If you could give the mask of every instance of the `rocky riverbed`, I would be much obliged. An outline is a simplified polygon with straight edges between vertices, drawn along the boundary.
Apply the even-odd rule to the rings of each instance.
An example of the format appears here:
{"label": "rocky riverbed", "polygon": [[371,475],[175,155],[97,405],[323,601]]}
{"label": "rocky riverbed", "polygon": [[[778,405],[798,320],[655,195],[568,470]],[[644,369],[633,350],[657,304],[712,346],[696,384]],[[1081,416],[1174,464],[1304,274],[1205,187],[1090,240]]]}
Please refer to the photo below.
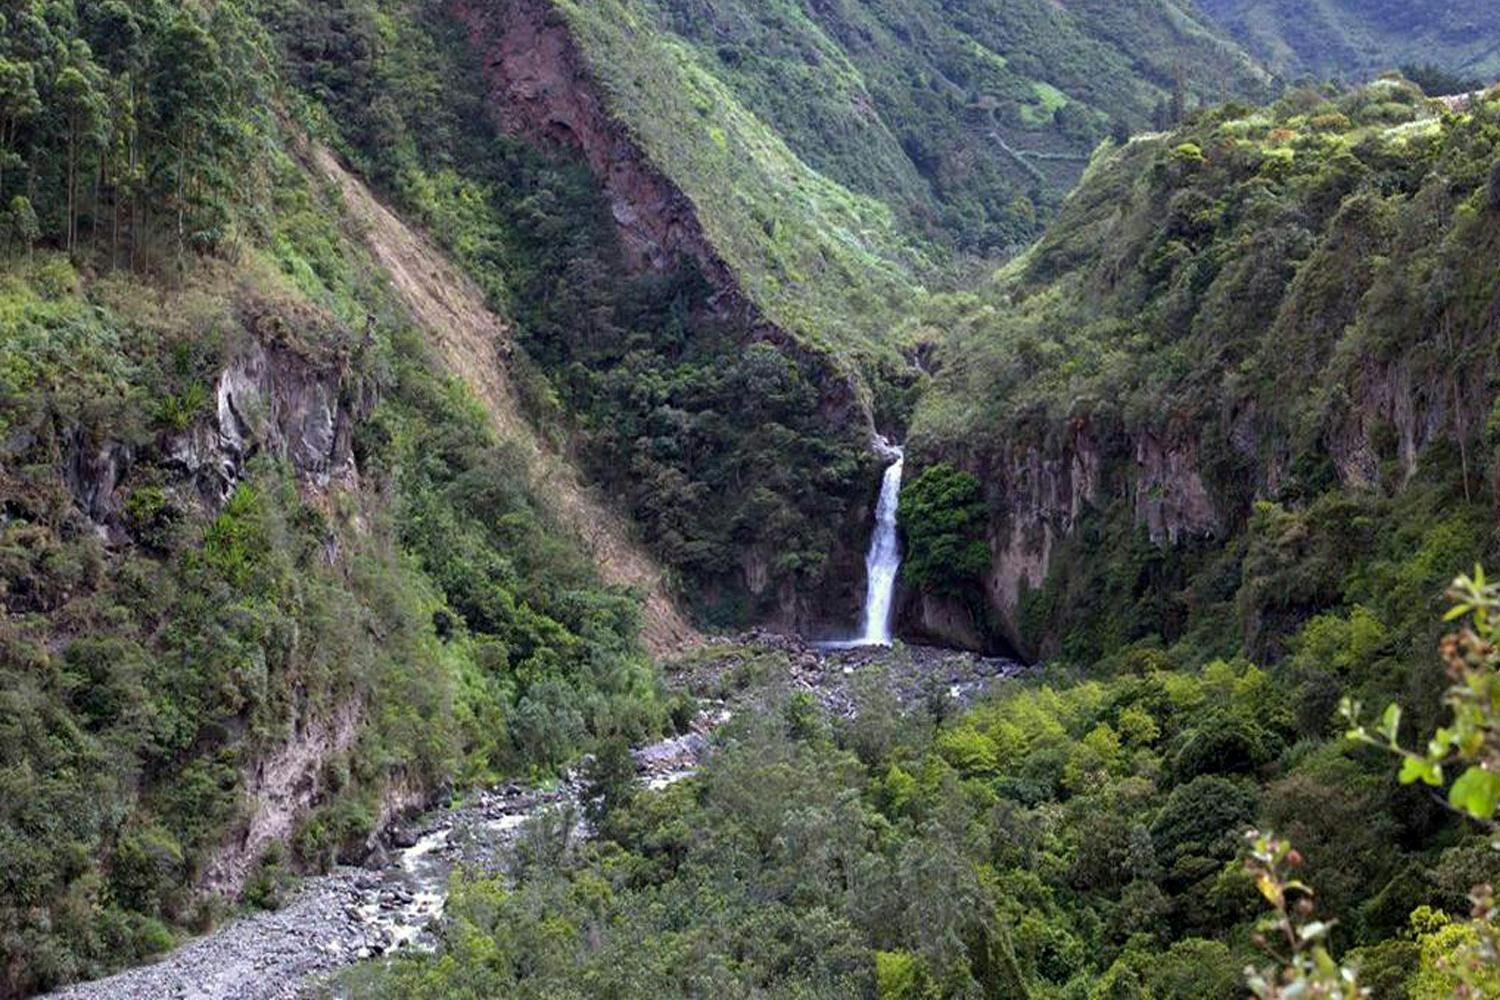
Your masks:
{"label": "rocky riverbed", "polygon": [[[396,829],[363,867],[345,867],[302,881],[290,902],[279,910],[243,916],[181,946],[156,963],[51,994],[69,1000],[164,1000],[169,997],[214,1000],[287,1000],[308,994],[327,973],[398,949],[429,947],[435,942],[428,928],[442,913],[449,877],[456,868],[491,872],[505,870],[525,823],[548,809],[565,810],[566,821],[579,824],[582,783],[576,773],[554,790],[509,785],[480,793],[450,808],[437,810]],[[706,715],[699,730],[634,751],[642,782],[658,789],[692,773],[708,748],[706,730],[716,719]]]}
{"label": "rocky riverbed", "polygon": [[822,645],[792,635],[755,631],[735,637],[710,639],[687,656],[663,666],[671,682],[701,698],[733,705],[770,687],[812,695],[831,715],[848,718],[857,711],[861,687],[875,682],[904,707],[936,699],[948,699],[960,706],[973,703],[994,687],[1026,673],[1029,668],[1019,661],[936,647],[899,644],[895,647]]}
{"label": "rocky riverbed", "polygon": [[[449,878],[456,868],[503,872],[528,821],[555,808],[584,835],[579,807],[583,783],[576,772],[555,788],[540,789],[511,784],[487,790],[393,828],[362,867],[345,867],[303,880],[288,904],[278,910],[245,915],[179,947],[158,962],[51,994],[67,1000],[284,1000],[309,995],[329,973],[397,949],[432,947],[431,925],[442,913]],[[698,696],[704,708],[690,732],[633,750],[639,780],[658,789],[692,774],[710,751],[712,731],[728,719],[737,706],[767,686],[812,693],[829,713],[848,717],[856,711],[858,678],[879,670],[879,680],[903,705],[937,697],[968,704],[993,685],[1021,673],[1025,667],[1013,661],[921,647],[821,650],[796,638],[753,632],[737,639],[711,641],[689,660],[667,667],[674,682]]]}

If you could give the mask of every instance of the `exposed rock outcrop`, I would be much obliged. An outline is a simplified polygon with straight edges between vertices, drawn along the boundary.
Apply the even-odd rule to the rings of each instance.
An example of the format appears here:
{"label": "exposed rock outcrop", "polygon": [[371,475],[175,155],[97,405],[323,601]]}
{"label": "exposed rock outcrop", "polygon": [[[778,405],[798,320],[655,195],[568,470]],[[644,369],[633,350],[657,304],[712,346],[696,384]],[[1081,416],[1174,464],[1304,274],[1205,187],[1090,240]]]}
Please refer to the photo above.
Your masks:
{"label": "exposed rock outcrop", "polygon": [[[1253,499],[1277,499],[1289,485],[1289,431],[1265,416],[1265,402],[1250,397],[1197,424],[1113,430],[1103,438],[1087,419],[1075,419],[1044,444],[1017,442],[999,453],[948,457],[973,470],[983,481],[992,516],[989,538],[992,560],[984,581],[987,606],[1005,639],[1026,655],[1044,654],[1035,637],[1023,635],[1020,616],[1023,593],[1043,586],[1054,567],[1059,544],[1071,536],[1088,508],[1103,509],[1122,499],[1152,543],[1166,548],[1225,536],[1243,523]],[[1348,375],[1345,399],[1323,431],[1322,444],[1340,486],[1355,489],[1399,488],[1417,474],[1423,453],[1439,442],[1468,439],[1483,422],[1486,393],[1475,382],[1483,373],[1446,371],[1441,365],[1408,357],[1362,363]],[[930,639],[970,648],[977,624],[963,609],[913,598],[904,613]],[[1238,492],[1233,498],[1216,494],[1205,469],[1205,455],[1234,456]]]}
{"label": "exposed rock outcrop", "polygon": [[930,593],[917,593],[909,598],[910,611],[902,618],[903,631],[920,639],[926,639],[946,647],[974,651],[985,651],[991,644],[979,627],[970,608],[962,601]]}
{"label": "exposed rock outcrop", "polygon": [[[903,618],[929,640],[977,650],[995,644],[985,633],[997,627],[1003,642],[1028,657],[1045,654],[1036,637],[1023,634],[1021,615],[1023,594],[1044,586],[1060,543],[1072,535],[1088,509],[1127,499],[1134,518],[1156,544],[1167,546],[1215,535],[1228,520],[1204,480],[1198,461],[1199,441],[1192,430],[1117,432],[1103,436],[1091,421],[1080,416],[1041,440],[1018,440],[997,452],[957,459],[980,478],[991,515],[988,536],[991,560],[982,582],[990,622],[977,621],[967,605],[920,594],[909,596]],[[925,462],[942,456],[922,455]]]}
{"label": "exposed rock outcrop", "polygon": [[355,414],[340,400],[340,365],[322,368],[290,351],[254,341],[220,373],[215,387],[212,417],[179,434],[169,435],[164,448],[171,464],[193,479],[205,499],[215,506],[224,500],[241,480],[247,461],[262,452],[287,461],[301,480],[312,489],[358,488],[358,475],[350,442]]}
{"label": "exposed rock outcrop", "polygon": [[341,704],[329,718],[306,721],[271,752],[259,758],[245,772],[245,798],[249,805],[247,820],[232,841],[221,846],[205,867],[202,883],[205,889],[231,896],[239,895],[254,866],[271,844],[289,840],[299,818],[325,797],[324,776],[327,763],[350,751],[358,738],[362,716],[362,706],[355,700]]}
{"label": "exposed rock outcrop", "polygon": [[1219,517],[1198,468],[1197,443],[1193,437],[1165,438],[1149,431],[1134,436],[1133,502],[1137,520],[1145,525],[1152,542],[1174,544],[1186,536],[1206,536],[1215,533]]}
{"label": "exposed rock outcrop", "polygon": [[741,293],[726,263],[706,236],[690,198],[645,155],[624,124],[611,114],[605,97],[560,12],[544,0],[454,0],[454,10],[468,29],[471,47],[483,58],[491,112],[502,131],[542,146],[577,149],[598,178],[630,261],[639,268],[671,269],[682,256],[694,260],[717,293],[714,305],[722,311],[754,319],[754,309]]}
{"label": "exposed rock outcrop", "polygon": [[[352,428],[373,401],[353,402],[345,394],[346,355],[319,360],[255,336],[237,349],[214,381],[211,399],[202,417],[183,430],[162,432],[151,446],[167,468],[177,471],[208,510],[216,510],[242,481],[248,462],[260,454],[285,462],[306,490],[356,489],[360,482],[352,450]],[[65,478],[77,508],[89,518],[104,537],[118,544],[126,541],[121,518],[129,475],[139,456],[139,449],[117,439],[94,443],[77,431],[68,436],[69,452],[64,462]],[[256,314],[244,318],[253,331],[262,307],[249,306]]]}
{"label": "exposed rock outcrop", "polygon": [[[1381,437],[1388,437],[1404,483],[1415,473],[1421,453],[1439,438],[1454,431],[1454,421],[1466,421],[1465,429],[1472,431],[1485,415],[1480,412],[1461,413],[1453,406],[1453,397],[1460,390],[1454,379],[1472,380],[1473,373],[1450,372],[1445,380],[1438,372],[1418,369],[1408,357],[1389,362],[1367,361],[1359,370],[1344,417],[1328,433],[1329,453],[1344,484],[1371,487],[1379,483],[1382,456],[1376,449]],[[1480,390],[1461,394],[1467,398],[1481,403],[1488,395]]]}

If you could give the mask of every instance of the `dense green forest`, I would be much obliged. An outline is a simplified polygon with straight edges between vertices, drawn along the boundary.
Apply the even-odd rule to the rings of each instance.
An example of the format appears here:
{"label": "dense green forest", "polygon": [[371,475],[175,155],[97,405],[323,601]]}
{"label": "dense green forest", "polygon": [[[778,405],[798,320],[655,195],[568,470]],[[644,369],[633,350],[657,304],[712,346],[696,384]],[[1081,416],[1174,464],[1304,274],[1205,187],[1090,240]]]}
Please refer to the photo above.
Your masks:
{"label": "dense green forest", "polygon": [[[616,780],[595,783],[605,813],[594,841],[573,843],[566,818],[536,824],[514,880],[479,877],[457,883],[439,952],[352,974],[353,991],[391,997],[771,996],[1154,998],[1222,1000],[1250,995],[1244,970],[1252,966],[1288,990],[1256,996],[1456,997],[1463,982],[1494,988],[1493,924],[1468,922],[1471,889],[1497,873],[1491,836],[1453,820],[1425,793],[1398,784],[1392,756],[1339,737],[1325,741],[1296,733],[1294,699],[1276,676],[1240,661],[1187,670],[1144,657],[1108,680],[1063,675],[1025,682],[971,712],[955,713],[939,688],[924,707],[904,713],[872,671],[855,719],[830,724],[803,696],[782,692],[730,727],[702,776],[660,793],[641,793]],[[1316,887],[1318,915],[1339,918],[1329,941],[1305,914],[1292,918],[1307,944],[1303,993],[1283,983],[1256,936],[1278,930],[1245,855],[1245,831],[1257,823],[1274,825],[1301,847],[1296,876]],[[1332,992],[1314,950],[1337,955],[1368,993]],[[1493,651],[1473,679],[1493,725]]]}
{"label": "dense green forest", "polygon": [[[542,816],[523,835],[512,874],[458,876],[432,953],[354,969],[344,985],[363,996],[473,996],[1354,997],[1346,973],[1377,998],[1490,995],[1497,942],[1480,884],[1493,881],[1495,589],[1478,577],[1443,595],[1457,573],[1499,563],[1500,93],[1444,104],[1423,93],[1477,90],[1497,68],[1482,11],[1451,5],[1039,1],[429,0],[0,0],[0,996],[25,995],[152,958],[240,906],[276,906],[291,875],[358,860],[395,811],[509,778],[548,783],[585,757],[590,838],[577,840],[572,816]],[[659,793],[638,787],[626,749],[692,721],[701,653],[645,649],[645,593],[610,581],[600,543],[648,552],[675,603],[703,631],[825,629],[854,620],[880,460],[868,444],[877,429],[907,441],[900,631],[1024,654],[1035,669],[962,710],[935,671],[926,698],[897,700],[901,645],[859,671],[855,712],[828,712],[775,644],[708,646],[745,689],[700,773]],[[457,364],[318,161],[329,149],[471,280],[500,338]],[[502,84],[561,98],[573,124],[549,134],[508,120]],[[585,482],[623,529],[565,518],[563,480]],[[465,366],[492,374],[518,402],[518,421],[500,419]],[[508,53],[503,32],[560,31],[566,44]],[[283,826],[264,828],[263,803],[292,786]]]}

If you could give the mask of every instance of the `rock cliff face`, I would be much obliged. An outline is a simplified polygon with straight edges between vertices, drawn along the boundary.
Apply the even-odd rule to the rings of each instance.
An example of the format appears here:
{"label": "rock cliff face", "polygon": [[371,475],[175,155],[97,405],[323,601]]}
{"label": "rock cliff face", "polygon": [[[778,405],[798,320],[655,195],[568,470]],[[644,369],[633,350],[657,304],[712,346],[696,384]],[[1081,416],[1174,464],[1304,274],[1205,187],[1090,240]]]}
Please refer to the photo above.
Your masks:
{"label": "rock cliff face", "polygon": [[341,402],[338,365],[322,369],[287,350],[268,347],[257,341],[240,353],[219,376],[215,390],[213,418],[166,442],[170,461],[195,482],[205,499],[215,505],[229,495],[241,479],[246,462],[262,453],[287,461],[306,488],[317,490],[357,488],[359,483],[351,446],[353,412]]}
{"label": "rock cliff face", "polygon": [[239,895],[258,860],[272,843],[289,841],[298,820],[324,797],[324,765],[352,748],[360,732],[361,708],[357,702],[345,702],[330,718],[305,721],[283,743],[248,767],[245,774],[249,814],[242,828],[217,851],[205,869],[202,882],[204,888],[233,897]]}
{"label": "rock cliff face", "polygon": [[[1428,366],[1420,368],[1408,357],[1383,362],[1371,359],[1362,364],[1355,377],[1351,402],[1343,418],[1328,434],[1329,453],[1344,484],[1370,487],[1378,483],[1382,458],[1375,445],[1382,436],[1388,436],[1404,483],[1415,473],[1420,455],[1435,441],[1456,431],[1473,432],[1485,415],[1474,405],[1486,397],[1480,388],[1459,384],[1458,379],[1472,380],[1473,373],[1443,372]],[[1470,405],[1458,406],[1454,400],[1465,400]]]}
{"label": "rock cliff face", "polygon": [[1215,535],[1232,518],[1212,496],[1198,463],[1199,443],[1194,432],[1148,430],[1103,434],[1086,418],[1075,418],[1045,437],[1043,443],[1017,441],[994,454],[955,456],[922,455],[923,460],[956,459],[981,479],[991,516],[987,538],[992,558],[983,580],[983,595],[991,627],[1000,635],[986,637],[986,628],[965,604],[922,594],[909,595],[902,614],[911,629],[932,640],[968,649],[1003,647],[1029,657],[1046,652],[1036,637],[1022,634],[1021,608],[1024,592],[1042,587],[1052,570],[1058,545],[1072,535],[1089,507],[1101,508],[1126,499],[1134,519],[1157,545],[1170,546]]}
{"label": "rock cliff face", "polygon": [[[351,443],[352,428],[369,404],[352,404],[344,398],[342,381],[347,359],[316,362],[289,349],[254,339],[236,352],[216,378],[209,413],[184,430],[164,434],[153,444],[167,467],[177,472],[210,512],[218,509],[243,478],[247,463],[260,454],[286,461],[306,490],[355,489],[360,485]],[[138,457],[136,447],[110,439],[92,446],[76,434],[64,469],[75,502],[108,541],[126,543],[121,517],[125,497],[121,488]]]}
{"label": "rock cliff face", "polygon": [[771,578],[771,568],[776,554],[758,550],[748,551],[741,560],[745,588],[757,601],[771,596],[773,610],[760,618],[759,624],[768,629],[805,637],[841,639],[856,633],[860,624],[866,587],[865,555],[868,547],[876,497],[872,494],[868,501],[852,505],[846,513],[839,527],[839,540],[822,572],[820,581],[815,587],[799,589],[786,579],[777,585]]}
{"label": "rock cliff face", "polygon": [[[1165,548],[1226,537],[1243,523],[1252,501],[1279,498],[1287,485],[1290,441],[1287,429],[1261,416],[1270,406],[1252,397],[1227,408],[1223,415],[1198,425],[1116,430],[1103,435],[1084,418],[1072,421],[1042,444],[1016,443],[995,454],[923,455],[924,461],[955,460],[981,478],[992,515],[988,538],[992,559],[983,583],[987,610],[1002,639],[1025,656],[1045,655],[1047,638],[1024,635],[1020,615],[1024,591],[1042,587],[1053,568],[1059,544],[1071,536],[1088,508],[1102,510],[1121,500],[1152,543]],[[1469,439],[1484,420],[1481,374],[1449,372],[1429,360],[1402,358],[1363,361],[1346,377],[1347,403],[1323,431],[1320,448],[1328,457],[1338,486],[1353,489],[1399,489],[1415,476],[1424,453],[1437,443]],[[908,627],[932,640],[967,648],[982,648],[984,631],[965,606],[912,594],[902,608]],[[1205,455],[1234,455],[1242,492],[1235,497],[1219,496],[1209,483]],[[1467,457],[1477,471],[1478,457]]]}
{"label": "rock cliff face", "polygon": [[[114,548],[131,544],[122,519],[132,466],[148,459],[178,478],[168,486],[184,504],[196,503],[207,516],[219,510],[245,476],[248,463],[261,456],[285,462],[306,494],[315,495],[357,491],[361,485],[351,442],[353,425],[374,405],[348,378],[348,354],[338,352],[317,359],[280,343],[282,332],[311,317],[288,316],[254,303],[242,303],[240,319],[252,336],[234,352],[215,380],[212,396],[199,419],[182,431],[166,432],[144,449],[112,440],[89,446],[82,434],[71,435],[72,450],[63,464],[76,507],[90,518],[97,532]],[[364,705],[352,699],[334,706],[328,717],[297,719],[283,741],[245,764],[241,775],[247,818],[205,865],[203,887],[235,896],[270,843],[288,839],[297,820],[324,797],[324,765],[352,748],[360,730]],[[335,559],[338,551],[330,546],[325,557]]]}
{"label": "rock cliff face", "polygon": [[754,317],[754,309],[741,293],[726,264],[705,235],[690,199],[645,156],[624,125],[610,114],[605,99],[562,15],[545,0],[455,0],[454,11],[468,30],[471,47],[482,56],[492,115],[502,131],[544,147],[578,149],[595,174],[609,203],[627,255],[633,266],[663,270],[675,267],[679,258],[692,259],[718,293],[714,306],[727,314]]}

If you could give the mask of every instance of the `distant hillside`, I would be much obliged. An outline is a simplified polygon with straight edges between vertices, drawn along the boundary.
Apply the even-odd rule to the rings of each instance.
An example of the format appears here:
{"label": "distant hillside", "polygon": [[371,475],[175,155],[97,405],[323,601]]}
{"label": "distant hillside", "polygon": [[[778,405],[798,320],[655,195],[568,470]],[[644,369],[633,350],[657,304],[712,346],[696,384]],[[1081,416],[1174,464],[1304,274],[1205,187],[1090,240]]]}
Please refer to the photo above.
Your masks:
{"label": "distant hillside", "polygon": [[[1113,130],[1139,131],[1171,115],[1176,90],[1179,106],[1263,93],[1268,76],[1208,19],[1181,2],[1002,2],[986,0],[956,5],[927,0],[896,4],[849,0],[831,3],[803,0],[627,0],[577,6],[596,26],[617,29],[629,24],[629,49],[615,52],[603,71],[606,76],[633,74],[631,56],[666,44],[691,72],[724,89],[702,113],[720,119],[732,102],[774,134],[814,171],[855,192],[882,200],[912,231],[970,252],[993,253],[1016,247],[1035,235],[1062,195],[1075,183],[1094,145]],[[648,102],[623,101],[618,109],[638,123],[659,111]],[[584,40],[605,41],[608,33],[582,32]],[[668,161],[669,172],[694,165]],[[654,89],[638,96],[659,99]]]}
{"label": "distant hillside", "polygon": [[1491,81],[1500,74],[1500,23],[1492,0],[1198,0],[1199,6],[1275,72],[1290,78],[1304,74],[1364,78],[1404,64],[1435,64],[1447,70]]}

